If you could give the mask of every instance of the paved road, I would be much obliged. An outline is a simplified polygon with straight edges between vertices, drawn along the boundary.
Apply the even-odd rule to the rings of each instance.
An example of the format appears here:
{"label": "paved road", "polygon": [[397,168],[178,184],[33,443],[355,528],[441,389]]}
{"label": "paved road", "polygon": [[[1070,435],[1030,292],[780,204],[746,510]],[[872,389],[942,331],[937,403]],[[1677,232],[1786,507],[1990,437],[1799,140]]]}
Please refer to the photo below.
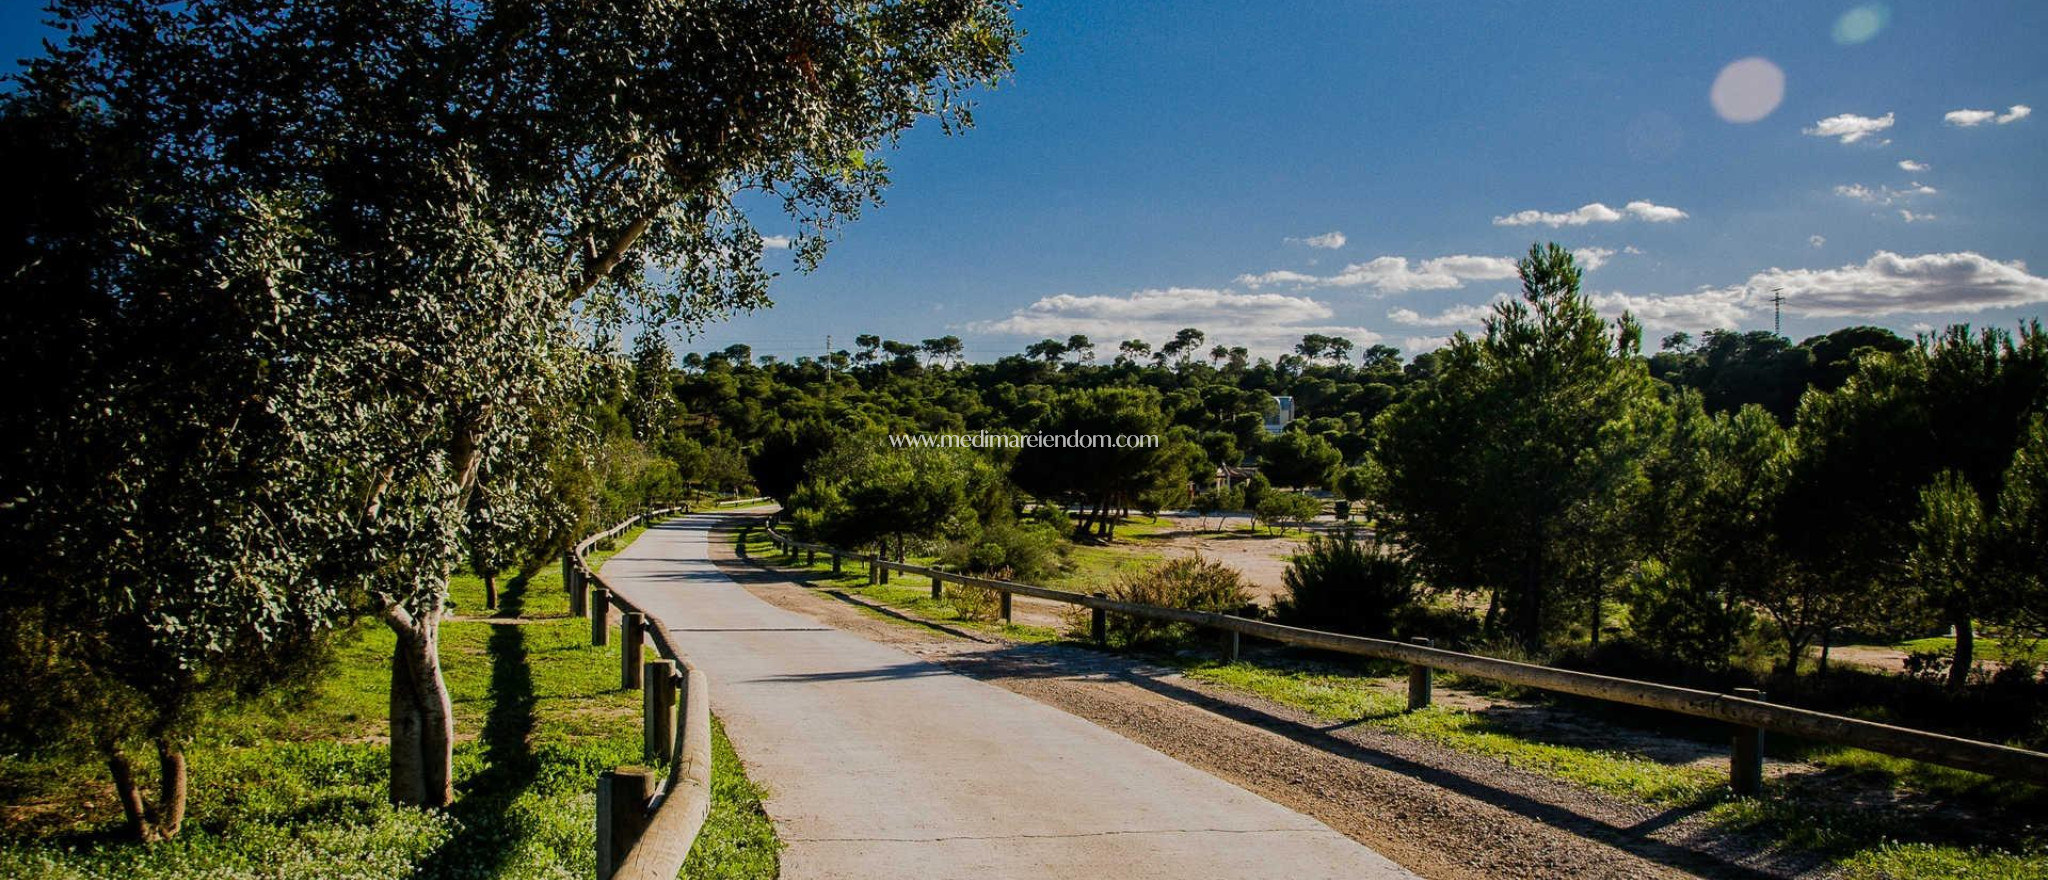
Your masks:
{"label": "paved road", "polygon": [[1166,880],[1221,878],[1408,878],[1414,875],[1325,825],[1059,710],[761,601],[730,580],[708,559],[709,517],[692,515],[654,527],[603,566],[605,581],[668,627],[677,644],[710,679],[712,702],[753,778],[769,789],[766,807],[787,847],[782,861],[783,878],[1160,878]]}

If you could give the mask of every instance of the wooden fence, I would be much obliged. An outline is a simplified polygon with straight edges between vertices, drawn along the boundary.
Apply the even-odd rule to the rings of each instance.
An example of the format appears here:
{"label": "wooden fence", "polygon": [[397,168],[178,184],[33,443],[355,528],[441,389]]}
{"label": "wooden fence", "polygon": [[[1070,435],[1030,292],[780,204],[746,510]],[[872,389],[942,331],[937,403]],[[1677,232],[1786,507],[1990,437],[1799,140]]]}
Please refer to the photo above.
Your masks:
{"label": "wooden fence", "polygon": [[847,558],[866,563],[872,582],[882,580],[891,571],[930,578],[935,599],[948,583],[997,592],[1001,619],[1009,621],[1012,595],[1022,595],[1092,609],[1091,634],[1096,642],[1105,642],[1107,613],[1186,624],[1231,634],[1233,658],[1239,636],[1249,636],[1297,646],[1405,663],[1410,667],[1409,709],[1425,708],[1431,700],[1430,671],[1438,669],[1509,684],[1721,721],[1732,725],[1731,785],[1739,795],[1760,793],[1763,761],[1762,734],[1770,731],[2048,786],[2048,754],[1771,703],[1762,692],[1746,689],[1724,694],[1505,660],[1432,647],[1426,639],[1405,643],[1283,625],[1232,615],[1201,612],[1118,601],[1101,593],[1085,594],[1022,583],[980,578],[794,540],[776,530],[772,523],[766,528],[771,540],[790,554],[829,555],[836,573]]}
{"label": "wooden fence", "polygon": [[[711,796],[711,715],[707,680],[672,643],[664,627],[658,626],[642,611],[612,591],[585,559],[590,548],[650,519],[686,511],[675,507],[645,512],[585,539],[563,556],[563,572],[573,614],[589,616],[592,645],[603,645],[608,641],[610,611],[615,606],[621,613],[621,687],[643,691],[643,758],[648,767],[623,767],[601,774],[597,787],[597,877],[672,880],[678,875],[708,815]],[[651,641],[657,657],[643,660],[643,646]],[[670,772],[659,780],[653,769],[666,764]]]}

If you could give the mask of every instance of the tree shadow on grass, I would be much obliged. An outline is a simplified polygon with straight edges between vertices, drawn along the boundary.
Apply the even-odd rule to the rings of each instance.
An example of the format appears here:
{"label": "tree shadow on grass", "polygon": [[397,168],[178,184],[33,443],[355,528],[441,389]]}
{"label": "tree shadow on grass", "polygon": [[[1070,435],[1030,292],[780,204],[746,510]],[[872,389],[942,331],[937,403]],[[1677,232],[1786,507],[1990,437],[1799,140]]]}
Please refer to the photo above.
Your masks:
{"label": "tree shadow on grass", "polygon": [[459,785],[458,798],[448,813],[459,822],[459,830],[417,866],[413,876],[423,878],[494,876],[511,854],[505,820],[512,803],[531,786],[539,766],[530,746],[530,737],[536,726],[537,697],[530,667],[524,627],[512,622],[521,616],[526,589],[537,568],[531,568],[505,582],[496,616],[509,622],[492,624],[486,648],[492,662],[490,689],[491,707],[479,737],[484,749],[484,769]]}

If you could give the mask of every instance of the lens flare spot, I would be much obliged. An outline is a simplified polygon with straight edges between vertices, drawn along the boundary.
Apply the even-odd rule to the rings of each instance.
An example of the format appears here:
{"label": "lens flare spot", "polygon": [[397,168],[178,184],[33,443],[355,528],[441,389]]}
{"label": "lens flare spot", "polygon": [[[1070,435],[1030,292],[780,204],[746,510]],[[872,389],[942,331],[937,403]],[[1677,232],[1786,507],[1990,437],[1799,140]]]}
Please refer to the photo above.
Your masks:
{"label": "lens flare spot", "polygon": [[1768,117],[1784,99],[1785,75],[1777,65],[1762,57],[1751,57],[1734,61],[1722,69],[1714,81],[1710,93],[1710,100],[1717,114],[1726,121],[1736,123],[1752,123]]}
{"label": "lens flare spot", "polygon": [[1874,38],[1889,23],[1890,11],[1886,4],[1876,3],[1852,8],[1838,17],[1832,29],[1832,38],[1838,45],[1857,45]]}

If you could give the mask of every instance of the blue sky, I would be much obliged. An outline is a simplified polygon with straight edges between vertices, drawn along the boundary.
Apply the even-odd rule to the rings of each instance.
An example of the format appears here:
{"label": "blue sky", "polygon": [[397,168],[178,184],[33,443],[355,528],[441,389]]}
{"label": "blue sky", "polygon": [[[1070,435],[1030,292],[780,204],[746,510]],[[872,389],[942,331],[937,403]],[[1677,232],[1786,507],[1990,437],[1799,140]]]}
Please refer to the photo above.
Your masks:
{"label": "blue sky", "polygon": [[[865,331],[908,340],[957,333],[977,361],[1008,354],[1041,337],[1086,333],[1105,348],[1134,335],[1156,343],[1182,325],[1270,354],[1312,330],[1419,351],[1455,329],[1475,330],[1486,302],[1516,288],[1508,261],[1542,240],[1581,250],[1587,288],[1606,312],[1635,311],[1656,335],[1719,326],[1770,329],[1769,287],[1785,288],[1785,333],[1793,337],[1866,322],[1906,331],[1958,321],[2007,325],[2042,314],[2048,295],[2048,120],[2030,109],[2048,110],[2048,3],[1095,3],[1027,1],[1017,16],[1026,34],[1014,79],[979,99],[976,129],[952,139],[924,126],[889,157],[896,181],[884,205],[844,231],[817,272],[778,279],[775,308],[708,327],[690,348],[746,342],[762,353],[813,354]],[[34,50],[34,10],[10,3],[0,46],[14,58]],[[1718,76],[1742,59],[1729,109],[1760,120],[1729,122],[1710,98]],[[1782,75],[1782,100],[1770,102],[1771,70]],[[789,231],[763,215],[764,233]]]}

